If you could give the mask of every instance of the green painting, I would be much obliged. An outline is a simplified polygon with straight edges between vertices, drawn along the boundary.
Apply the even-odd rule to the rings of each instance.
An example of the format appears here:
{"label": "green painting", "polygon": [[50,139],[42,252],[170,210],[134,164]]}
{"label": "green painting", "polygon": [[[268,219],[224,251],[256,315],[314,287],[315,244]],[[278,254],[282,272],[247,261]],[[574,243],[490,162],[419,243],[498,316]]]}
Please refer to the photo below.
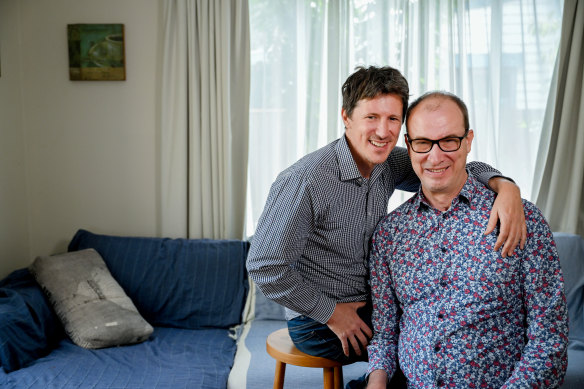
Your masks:
{"label": "green painting", "polygon": [[69,68],[70,80],[125,80],[125,55],[124,24],[70,24],[67,26],[68,32]]}

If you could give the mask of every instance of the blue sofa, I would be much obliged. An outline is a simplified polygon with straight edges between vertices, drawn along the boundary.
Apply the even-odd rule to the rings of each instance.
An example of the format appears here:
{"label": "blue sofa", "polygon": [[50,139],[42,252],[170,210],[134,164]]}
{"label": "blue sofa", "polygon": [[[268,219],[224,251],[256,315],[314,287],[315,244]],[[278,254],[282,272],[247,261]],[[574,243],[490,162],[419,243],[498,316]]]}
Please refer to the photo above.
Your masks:
{"label": "blue sofa", "polygon": [[27,269],[16,270],[0,283],[0,388],[58,389],[71,388],[225,388],[235,355],[237,334],[248,289],[245,265],[248,243],[241,241],[197,240],[120,237],[98,235],[80,229],[69,244],[69,252],[93,247],[101,255],[115,280],[119,283],[145,320],[154,327],[154,332],[146,341],[137,344],[99,349],[85,349],[74,344],[66,337],[60,322],[42,291]]}
{"label": "blue sofa", "polygon": [[[94,247],[104,259],[110,271],[147,321],[154,326],[154,332],[147,341],[133,345],[90,350],[76,346],[68,339],[44,294],[27,269],[17,270],[0,282],[0,388],[104,388],[202,388],[259,389],[272,387],[276,362],[265,351],[265,339],[269,333],[286,326],[282,307],[268,300],[246,279],[245,264],[248,242],[228,241],[112,237],[79,230],[69,245],[69,252]],[[568,369],[563,389],[584,389],[584,240],[576,235],[556,233],[555,237],[564,274],[570,321],[570,338]],[[322,388],[322,370],[287,366],[285,385],[286,389]],[[356,363],[343,368],[345,382],[363,375],[367,363]]]}
{"label": "blue sofa", "polygon": [[565,289],[569,318],[569,336],[568,359],[568,366],[564,383],[562,389],[580,389],[584,388],[584,239],[577,235],[562,233],[554,233],[554,237],[558,250],[565,283]]}

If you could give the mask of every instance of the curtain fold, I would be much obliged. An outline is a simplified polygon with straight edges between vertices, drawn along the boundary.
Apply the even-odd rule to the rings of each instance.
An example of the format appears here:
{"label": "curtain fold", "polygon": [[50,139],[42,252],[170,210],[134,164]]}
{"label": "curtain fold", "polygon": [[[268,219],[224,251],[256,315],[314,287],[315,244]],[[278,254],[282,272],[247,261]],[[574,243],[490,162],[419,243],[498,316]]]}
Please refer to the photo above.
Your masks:
{"label": "curtain fold", "polygon": [[246,235],[252,235],[263,208],[271,184],[278,173],[304,155],[324,145],[339,135],[342,124],[340,116],[341,98],[341,84],[351,70],[349,58],[353,45],[351,41],[352,17],[351,0],[339,0],[322,2],[302,1],[284,2],[265,0],[251,1],[250,19],[253,38],[252,43],[251,70],[254,75],[251,95],[250,139],[248,180],[254,184],[248,186]]}
{"label": "curtain fold", "polygon": [[[534,192],[538,193],[536,203],[543,212],[553,230],[580,234],[584,236],[584,0],[565,0],[560,45],[553,83],[555,87],[550,93],[538,158],[540,174],[534,184]],[[541,166],[545,160],[545,167]]]}
{"label": "curtain fold", "polygon": [[[561,2],[554,0],[496,0],[490,1],[448,0],[321,1],[303,0],[288,2],[268,0],[252,0],[250,6],[252,88],[251,95],[249,180],[254,182],[248,188],[246,234],[252,235],[265,203],[270,186],[279,172],[306,154],[341,136],[344,131],[340,117],[342,83],[357,65],[387,65],[400,69],[409,82],[412,100],[430,89],[444,89],[459,95],[468,105],[475,137],[470,158],[489,163],[517,182],[524,197],[531,199],[532,180],[544,111],[560,34]],[[395,207],[412,195],[397,192],[390,200],[390,209]]]}
{"label": "curtain fold", "polygon": [[165,2],[164,51],[162,84],[161,141],[161,203],[160,207],[161,235],[175,237],[224,239],[229,238],[242,238],[244,225],[249,117],[249,76],[250,70],[248,6],[246,1],[234,0],[174,0]]}

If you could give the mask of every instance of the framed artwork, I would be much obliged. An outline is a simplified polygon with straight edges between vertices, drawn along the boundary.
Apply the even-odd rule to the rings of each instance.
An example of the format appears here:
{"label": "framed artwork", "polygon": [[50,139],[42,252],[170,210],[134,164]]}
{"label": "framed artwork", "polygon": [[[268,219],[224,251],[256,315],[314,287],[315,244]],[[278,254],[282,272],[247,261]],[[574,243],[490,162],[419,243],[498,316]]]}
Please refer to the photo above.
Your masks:
{"label": "framed artwork", "polygon": [[123,24],[68,24],[67,26],[70,80],[126,80],[125,63],[125,41]]}

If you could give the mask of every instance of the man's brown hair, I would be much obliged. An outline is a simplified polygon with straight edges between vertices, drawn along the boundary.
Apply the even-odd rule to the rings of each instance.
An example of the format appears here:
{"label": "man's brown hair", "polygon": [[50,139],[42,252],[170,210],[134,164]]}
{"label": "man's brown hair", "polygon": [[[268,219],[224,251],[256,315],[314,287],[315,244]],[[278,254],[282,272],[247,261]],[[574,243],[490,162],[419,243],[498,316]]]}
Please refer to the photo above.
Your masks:
{"label": "man's brown hair", "polygon": [[380,95],[388,94],[395,95],[401,99],[403,107],[402,118],[402,122],[405,120],[409,97],[409,89],[408,82],[400,72],[396,69],[388,66],[384,67],[379,67],[371,66],[367,68],[359,66],[354,73],[349,76],[342,87],[342,94],[343,100],[342,107],[349,118],[360,99],[370,99]]}

